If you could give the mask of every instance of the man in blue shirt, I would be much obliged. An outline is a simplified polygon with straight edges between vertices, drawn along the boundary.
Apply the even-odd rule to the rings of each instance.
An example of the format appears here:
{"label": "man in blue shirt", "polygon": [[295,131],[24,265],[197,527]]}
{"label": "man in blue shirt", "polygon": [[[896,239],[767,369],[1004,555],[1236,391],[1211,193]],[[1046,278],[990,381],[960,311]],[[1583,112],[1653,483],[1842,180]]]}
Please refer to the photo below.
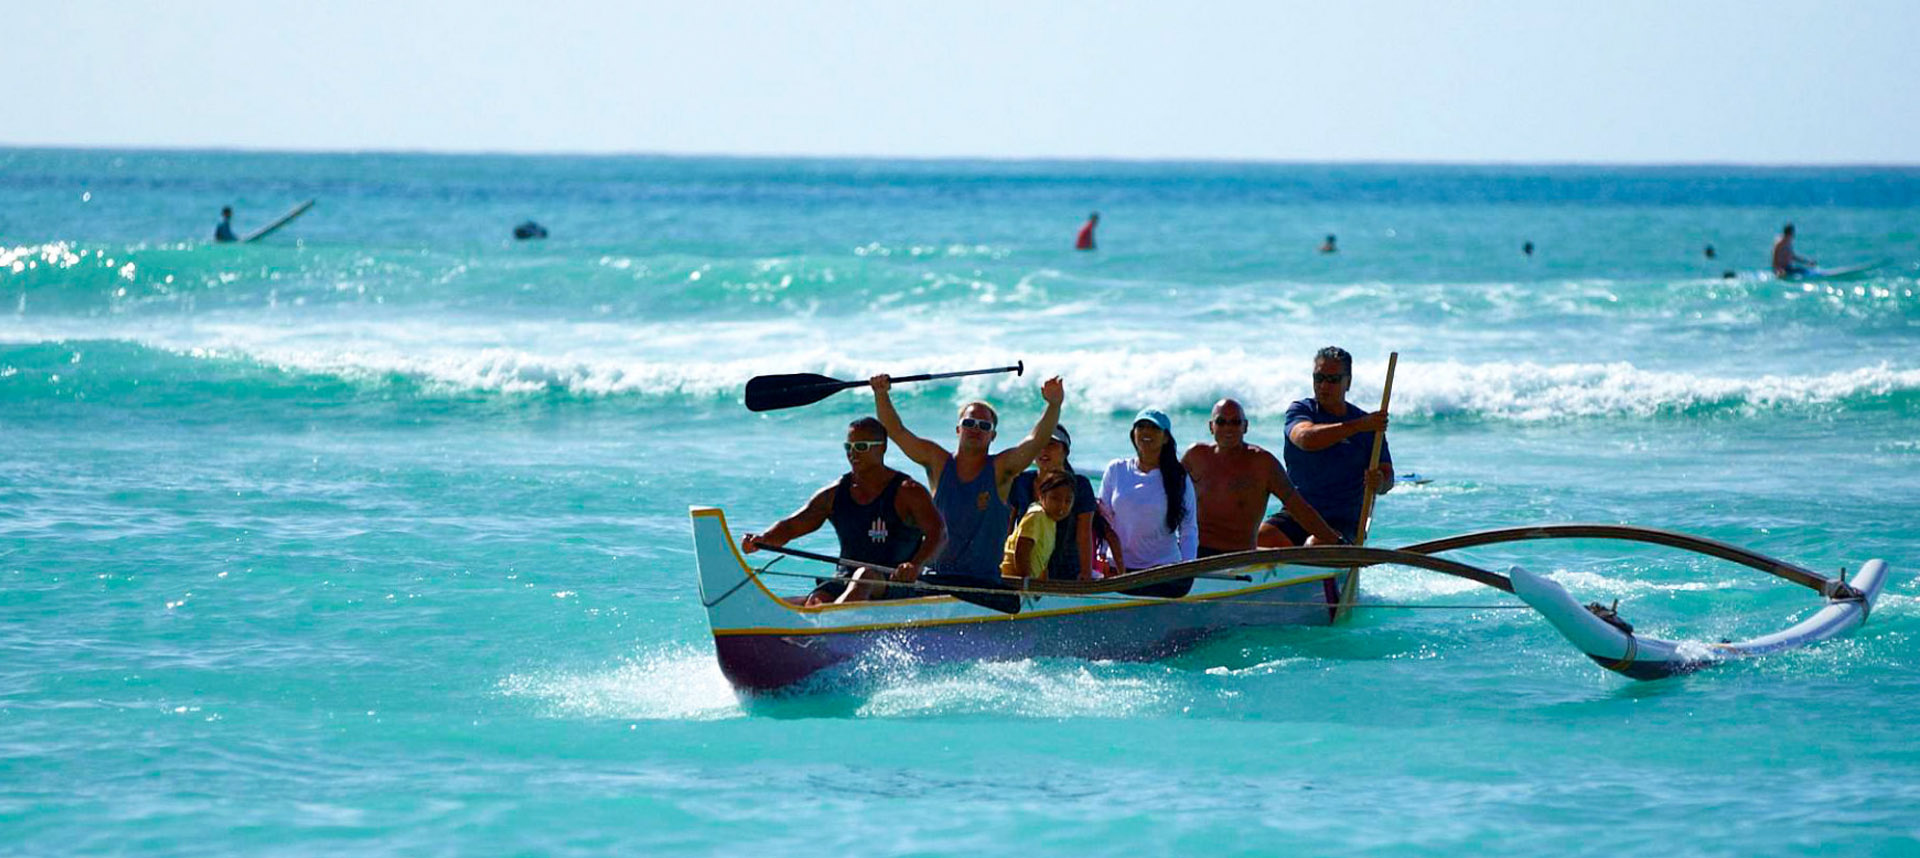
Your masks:
{"label": "man in blue shirt", "polygon": [[[1368,471],[1375,433],[1387,429],[1388,413],[1369,413],[1344,399],[1351,385],[1352,356],[1342,348],[1329,346],[1316,353],[1313,369],[1313,397],[1291,403],[1286,413],[1286,442],[1282,451],[1287,473],[1304,499],[1349,542],[1355,540],[1365,491],[1384,494],[1394,485],[1390,451],[1383,441],[1379,469]],[[1261,524],[1257,544],[1263,548],[1305,544],[1309,532],[1284,509]]]}

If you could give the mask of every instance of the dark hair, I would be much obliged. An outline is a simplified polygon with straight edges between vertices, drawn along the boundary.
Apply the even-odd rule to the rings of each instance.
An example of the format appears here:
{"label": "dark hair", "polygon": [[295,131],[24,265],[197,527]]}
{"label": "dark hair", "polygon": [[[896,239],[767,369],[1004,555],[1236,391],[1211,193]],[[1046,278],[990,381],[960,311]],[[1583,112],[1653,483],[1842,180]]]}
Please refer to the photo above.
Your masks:
{"label": "dark hair", "polygon": [[1316,361],[1326,360],[1340,362],[1345,373],[1350,375],[1352,371],[1352,356],[1345,350],[1336,346],[1328,346],[1318,351],[1315,356]]}
{"label": "dark hair", "polygon": [[1784,234],[1793,234],[1795,230],[1793,223],[1789,223],[1784,226],[1782,230]]}
{"label": "dark hair", "polygon": [[1074,484],[1073,475],[1068,471],[1050,471],[1042,476],[1035,492],[1036,496],[1044,494],[1057,488],[1065,487],[1071,489]]}
{"label": "dark hair", "polygon": [[883,439],[887,437],[885,426],[877,418],[870,416],[865,416],[850,422],[847,428],[867,433],[877,434]]}
{"label": "dark hair", "polygon": [[1172,432],[1165,432],[1166,439],[1160,452],[1158,467],[1162,474],[1163,487],[1166,495],[1166,507],[1165,524],[1169,532],[1177,532],[1180,524],[1186,514],[1184,503],[1185,486],[1187,474],[1176,452],[1178,446]]}
{"label": "dark hair", "polygon": [[231,207],[223,207],[220,213],[224,216],[231,216],[232,212]]}

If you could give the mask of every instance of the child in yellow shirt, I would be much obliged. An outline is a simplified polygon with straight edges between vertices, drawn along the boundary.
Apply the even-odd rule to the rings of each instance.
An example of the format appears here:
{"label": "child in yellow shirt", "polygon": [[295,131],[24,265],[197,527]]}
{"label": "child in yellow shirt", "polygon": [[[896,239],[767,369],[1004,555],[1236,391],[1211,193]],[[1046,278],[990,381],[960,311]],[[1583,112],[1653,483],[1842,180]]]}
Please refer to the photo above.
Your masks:
{"label": "child in yellow shirt", "polygon": [[1074,499],[1074,483],[1071,475],[1061,470],[1040,477],[1036,493],[1038,500],[1024,514],[1005,543],[1001,572],[1002,578],[1045,580],[1047,566],[1054,550],[1058,523],[1070,515]]}

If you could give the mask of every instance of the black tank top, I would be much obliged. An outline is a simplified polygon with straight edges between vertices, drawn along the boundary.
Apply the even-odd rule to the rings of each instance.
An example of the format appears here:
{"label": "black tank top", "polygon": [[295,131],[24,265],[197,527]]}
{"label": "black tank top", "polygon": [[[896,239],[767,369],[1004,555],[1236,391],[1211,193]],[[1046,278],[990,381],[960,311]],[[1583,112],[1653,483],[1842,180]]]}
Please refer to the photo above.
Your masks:
{"label": "black tank top", "polygon": [[895,501],[899,487],[908,476],[897,472],[873,502],[863,505],[855,502],[851,489],[853,477],[850,472],[842,477],[835,491],[829,519],[839,539],[842,557],[887,567],[895,567],[911,558],[920,545],[924,535],[923,531],[906,523],[898,514]]}

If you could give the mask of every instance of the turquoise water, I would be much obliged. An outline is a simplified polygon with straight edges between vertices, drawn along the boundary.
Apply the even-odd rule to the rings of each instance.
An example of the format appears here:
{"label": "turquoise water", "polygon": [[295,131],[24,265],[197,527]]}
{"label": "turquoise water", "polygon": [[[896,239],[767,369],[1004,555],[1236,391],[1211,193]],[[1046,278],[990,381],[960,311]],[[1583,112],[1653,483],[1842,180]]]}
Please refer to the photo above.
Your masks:
{"label": "turquoise water", "polygon": [[[0,806],[0,854],[1192,854],[1913,854],[1920,849],[1920,587],[1913,575],[1920,529],[1920,170],[997,163],[0,150]],[[1276,443],[1285,404],[1304,395],[1312,351],[1333,342],[1356,353],[1356,401],[1377,399],[1388,351],[1399,351],[1393,444],[1400,464],[1434,479],[1381,499],[1376,545],[1531,522],[1617,521],[1713,536],[1827,572],[1885,557],[1897,571],[1872,620],[1848,640],[1675,680],[1636,684],[1595,667],[1509,597],[1410,569],[1368,573],[1366,603],[1347,627],[1244,632],[1160,662],[863,663],[799,696],[741,700],[719,675],[691,567],[687,506],[720,505],[738,530],[770,524],[840,471],[839,430],[872,403],[854,391],[809,408],[754,416],[738,405],[744,379],[771,371],[852,377],[1028,363],[1029,373],[901,388],[908,423],[933,435],[961,400],[989,396],[1015,426],[1039,416],[1038,377],[1062,374],[1082,471],[1124,453],[1126,418],[1145,405],[1169,409],[1181,442],[1197,441],[1208,405],[1227,394],[1250,404],[1255,442]],[[1818,607],[1809,593],[1739,567],[1650,547],[1560,542],[1464,553],[1482,567],[1527,564],[1659,636],[1714,639],[1774,631]],[[1784,220],[1823,264],[1890,260],[1868,278],[1803,286],[1753,276]],[[224,203],[243,231],[310,197],[317,208],[264,244],[216,247],[206,240]],[[1099,253],[1065,250],[1091,209],[1102,212]],[[530,217],[553,230],[547,242],[513,243],[509,228]],[[1332,232],[1341,254],[1312,252]]]}

